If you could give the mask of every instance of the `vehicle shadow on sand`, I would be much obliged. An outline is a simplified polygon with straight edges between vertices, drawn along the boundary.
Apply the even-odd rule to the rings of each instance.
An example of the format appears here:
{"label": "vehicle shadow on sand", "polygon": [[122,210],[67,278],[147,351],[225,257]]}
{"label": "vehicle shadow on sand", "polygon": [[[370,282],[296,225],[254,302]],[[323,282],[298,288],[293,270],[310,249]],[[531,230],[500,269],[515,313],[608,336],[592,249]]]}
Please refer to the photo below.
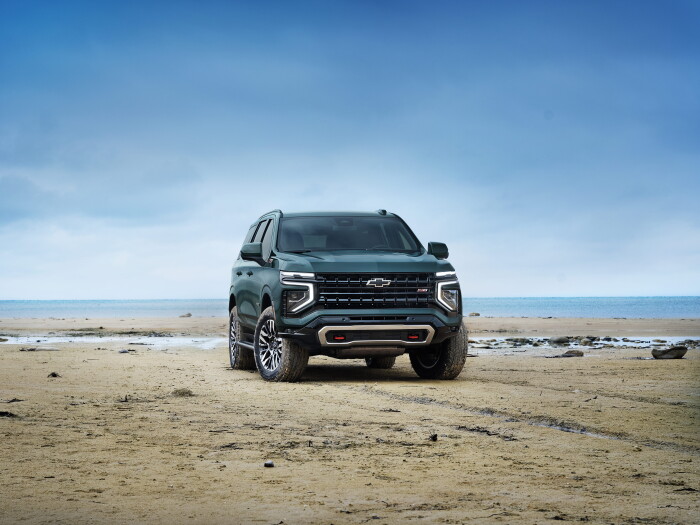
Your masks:
{"label": "vehicle shadow on sand", "polygon": [[322,382],[326,383],[339,382],[354,382],[363,383],[368,381],[377,382],[408,381],[412,382],[425,381],[417,376],[412,370],[400,369],[371,369],[363,364],[348,363],[346,364],[328,364],[308,365],[299,382],[303,383]]}

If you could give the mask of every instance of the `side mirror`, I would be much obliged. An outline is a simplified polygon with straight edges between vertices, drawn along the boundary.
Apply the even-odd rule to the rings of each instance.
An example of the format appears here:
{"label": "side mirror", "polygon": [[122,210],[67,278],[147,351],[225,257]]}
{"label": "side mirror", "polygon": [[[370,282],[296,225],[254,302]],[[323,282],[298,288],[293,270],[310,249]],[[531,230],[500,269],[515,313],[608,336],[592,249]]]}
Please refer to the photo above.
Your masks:
{"label": "side mirror", "polygon": [[241,258],[245,260],[255,261],[256,262],[261,263],[262,259],[262,244],[259,242],[255,243],[247,243],[243,245],[240,252],[241,254]]}
{"label": "side mirror", "polygon": [[428,253],[433,255],[439,259],[447,259],[449,256],[449,252],[446,244],[439,242],[428,242]]}

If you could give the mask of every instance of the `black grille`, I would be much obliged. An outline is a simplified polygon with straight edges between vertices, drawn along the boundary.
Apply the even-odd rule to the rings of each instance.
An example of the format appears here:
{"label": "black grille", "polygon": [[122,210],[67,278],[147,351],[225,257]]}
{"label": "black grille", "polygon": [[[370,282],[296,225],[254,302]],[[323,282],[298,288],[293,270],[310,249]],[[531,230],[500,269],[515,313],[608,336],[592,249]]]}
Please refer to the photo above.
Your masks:
{"label": "black grille", "polygon": [[[318,306],[327,309],[396,308],[422,308],[429,307],[434,301],[434,282],[432,274],[424,273],[407,273],[337,274],[323,273],[316,275],[318,290]],[[366,283],[375,280],[391,281],[388,285],[380,287],[371,286]]]}

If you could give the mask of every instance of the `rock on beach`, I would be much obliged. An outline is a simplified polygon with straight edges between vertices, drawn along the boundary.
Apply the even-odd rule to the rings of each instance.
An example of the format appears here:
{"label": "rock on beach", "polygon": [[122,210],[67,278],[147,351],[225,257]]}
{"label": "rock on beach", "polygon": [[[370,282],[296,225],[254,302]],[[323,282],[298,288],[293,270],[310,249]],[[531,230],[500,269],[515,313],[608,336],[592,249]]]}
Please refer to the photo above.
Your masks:
{"label": "rock on beach", "polygon": [[565,336],[560,336],[558,337],[554,337],[550,338],[550,343],[556,345],[564,345],[569,343],[569,337]]}
{"label": "rock on beach", "polygon": [[666,349],[652,349],[652,356],[656,359],[681,359],[685,355],[687,351],[687,347],[683,346],[676,346]]}

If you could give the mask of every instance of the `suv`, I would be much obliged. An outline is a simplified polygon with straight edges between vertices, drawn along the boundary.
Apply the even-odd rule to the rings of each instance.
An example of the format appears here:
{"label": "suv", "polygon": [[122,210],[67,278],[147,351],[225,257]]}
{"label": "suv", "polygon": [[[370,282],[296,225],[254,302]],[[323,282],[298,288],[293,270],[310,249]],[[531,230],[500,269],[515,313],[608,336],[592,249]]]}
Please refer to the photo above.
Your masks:
{"label": "suv", "polygon": [[461,373],[467,354],[467,333],[463,326],[459,284],[453,266],[447,261],[448,249],[444,243],[430,242],[426,250],[400,216],[381,210],[373,213],[341,212],[286,213],[275,210],[262,216],[252,224],[232,270],[229,303],[230,320],[229,335],[230,364],[233,369],[258,369],[264,379],[272,381],[295,381],[302,375],[310,356],[323,355],[341,359],[364,358],[369,368],[388,369],[394,365],[396,357],[407,352],[414,370],[423,379],[453,379]]}

